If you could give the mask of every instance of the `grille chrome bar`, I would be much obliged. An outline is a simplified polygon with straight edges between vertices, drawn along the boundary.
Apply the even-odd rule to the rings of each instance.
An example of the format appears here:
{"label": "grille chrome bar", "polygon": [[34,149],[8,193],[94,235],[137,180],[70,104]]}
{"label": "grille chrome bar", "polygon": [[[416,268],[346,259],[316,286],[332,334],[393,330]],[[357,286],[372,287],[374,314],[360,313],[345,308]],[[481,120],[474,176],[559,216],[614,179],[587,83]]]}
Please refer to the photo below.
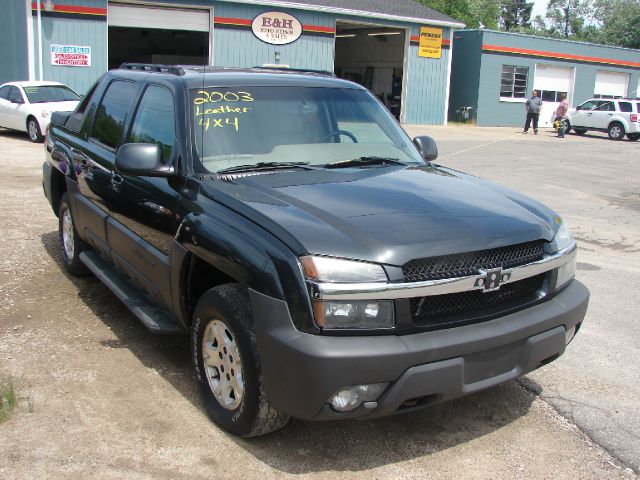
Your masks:
{"label": "grille chrome bar", "polygon": [[[309,282],[312,298],[328,300],[388,300],[449,294],[477,290],[486,290],[485,284],[486,276],[482,274],[476,275],[445,279],[405,283],[329,283]],[[541,274],[562,266],[575,258],[577,250],[577,245],[574,239],[569,246],[555,254],[547,256],[540,260],[524,265],[501,271],[506,278],[501,285],[521,280]]]}

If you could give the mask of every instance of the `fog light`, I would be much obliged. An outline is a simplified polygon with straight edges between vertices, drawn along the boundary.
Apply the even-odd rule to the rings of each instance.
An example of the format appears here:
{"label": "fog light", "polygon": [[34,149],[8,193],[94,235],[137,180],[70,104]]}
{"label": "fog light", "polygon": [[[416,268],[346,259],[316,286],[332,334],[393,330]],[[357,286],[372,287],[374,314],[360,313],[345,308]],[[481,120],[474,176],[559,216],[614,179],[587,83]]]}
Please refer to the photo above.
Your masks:
{"label": "fog light", "polygon": [[565,346],[569,344],[575,336],[576,328],[575,326],[570,328],[565,331]]}
{"label": "fog light", "polygon": [[378,383],[376,384],[368,384],[345,387],[336,392],[330,399],[330,402],[334,410],[341,412],[346,412],[354,410],[365,402],[378,400],[377,399],[387,387],[388,383]]}

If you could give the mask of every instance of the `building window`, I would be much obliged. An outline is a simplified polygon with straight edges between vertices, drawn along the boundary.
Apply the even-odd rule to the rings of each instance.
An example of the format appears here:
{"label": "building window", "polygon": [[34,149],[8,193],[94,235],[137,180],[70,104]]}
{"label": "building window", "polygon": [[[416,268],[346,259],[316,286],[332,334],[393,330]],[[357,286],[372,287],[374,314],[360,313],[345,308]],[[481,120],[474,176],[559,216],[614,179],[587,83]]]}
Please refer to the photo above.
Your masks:
{"label": "building window", "polygon": [[620,95],[614,95],[598,94],[594,94],[593,98],[604,99],[619,99],[623,97]]}
{"label": "building window", "polygon": [[538,92],[540,97],[543,101],[550,102],[561,102],[561,96],[564,95],[567,99],[567,92],[563,91],[558,91],[542,90]]}
{"label": "building window", "polygon": [[500,92],[500,98],[526,98],[527,89],[528,67],[523,67],[508,65],[503,65],[502,70]]}

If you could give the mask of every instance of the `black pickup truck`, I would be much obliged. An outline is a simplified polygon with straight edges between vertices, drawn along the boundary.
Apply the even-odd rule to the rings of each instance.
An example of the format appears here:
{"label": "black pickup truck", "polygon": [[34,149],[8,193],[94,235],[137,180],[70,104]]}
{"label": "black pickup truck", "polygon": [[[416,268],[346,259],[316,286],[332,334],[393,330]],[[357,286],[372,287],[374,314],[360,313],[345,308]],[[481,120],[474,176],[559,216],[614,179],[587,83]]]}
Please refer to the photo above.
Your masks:
{"label": "black pickup truck", "polygon": [[589,291],[575,279],[576,244],[563,220],[546,206],[508,189],[433,163],[438,149],[430,137],[409,138],[377,99],[361,86],[322,73],[253,69],[186,68],[129,64],[104,74],[73,113],[55,113],[45,141],[44,191],[58,217],[64,264],[72,274],[94,273],[153,333],[190,334],[194,369],[207,413],[223,428],[239,436],[258,436],[282,427],[290,416],[307,420],[370,418],[409,411],[484,389],[525,374],[559,357],[576,333],[586,313]]}

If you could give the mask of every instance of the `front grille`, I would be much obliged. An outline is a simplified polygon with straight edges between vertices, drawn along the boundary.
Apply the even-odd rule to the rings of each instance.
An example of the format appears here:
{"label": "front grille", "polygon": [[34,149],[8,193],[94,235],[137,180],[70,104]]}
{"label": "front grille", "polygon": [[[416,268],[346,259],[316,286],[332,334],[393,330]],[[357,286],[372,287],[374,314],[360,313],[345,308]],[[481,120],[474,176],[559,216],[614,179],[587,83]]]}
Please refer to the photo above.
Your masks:
{"label": "front grille", "polygon": [[507,269],[533,262],[542,259],[544,240],[538,240],[504,247],[467,253],[417,259],[407,262],[402,268],[405,282],[415,282],[460,277],[464,276],[477,275],[480,269],[490,269],[500,267]]}
{"label": "front grille", "polygon": [[542,288],[545,274],[542,274],[502,286],[499,290],[485,293],[480,290],[410,299],[410,307],[414,325],[422,327],[441,328],[479,321],[499,313],[525,305],[537,299],[537,291]]}

